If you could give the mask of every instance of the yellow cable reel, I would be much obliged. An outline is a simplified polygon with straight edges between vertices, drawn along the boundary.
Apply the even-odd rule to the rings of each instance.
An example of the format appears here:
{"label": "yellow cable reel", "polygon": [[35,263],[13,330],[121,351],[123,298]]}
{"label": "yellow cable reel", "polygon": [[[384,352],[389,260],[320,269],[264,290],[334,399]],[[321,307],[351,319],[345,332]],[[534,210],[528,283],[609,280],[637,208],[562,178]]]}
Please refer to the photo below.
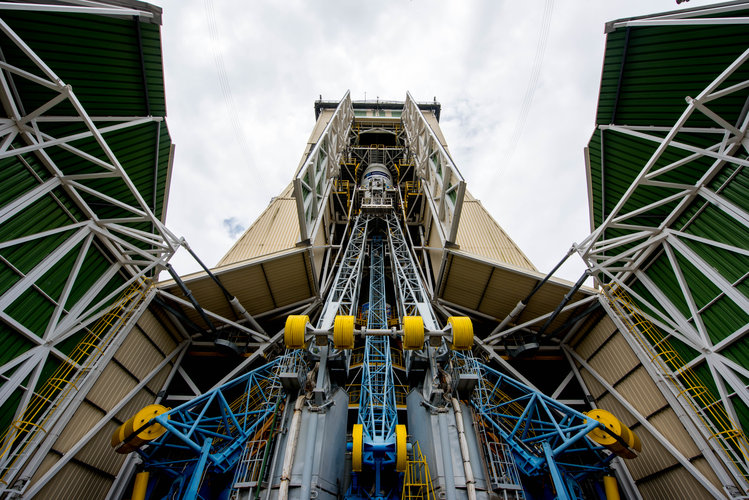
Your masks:
{"label": "yellow cable reel", "polygon": [[362,472],[363,454],[363,424],[353,424],[352,441],[352,471],[357,472]]}
{"label": "yellow cable reel", "polygon": [[423,348],[424,340],[424,325],[423,318],[419,316],[407,316],[403,318],[403,328],[404,332],[403,339],[404,348],[410,350],[419,350]]}
{"label": "yellow cable reel", "polygon": [[309,316],[305,315],[289,315],[286,320],[284,332],[284,342],[287,349],[299,349],[304,347],[304,339],[306,332],[306,326],[309,321]]}
{"label": "yellow cable reel", "polygon": [[[144,444],[160,437],[166,432],[166,428],[159,423],[147,424],[154,418],[168,411],[168,408],[158,404],[153,404],[145,407],[139,411],[131,418],[120,426],[113,434],[111,440],[111,445],[119,453],[130,453]],[[130,437],[130,439],[118,448],[118,446]]]}
{"label": "yellow cable reel", "polygon": [[454,316],[448,318],[448,322],[452,327],[452,331],[453,339],[451,348],[454,350],[465,350],[470,349],[473,345],[473,327],[470,318],[466,317],[458,317]]}
{"label": "yellow cable reel", "polygon": [[336,316],[334,322],[333,340],[335,348],[341,350],[354,348],[354,328],[355,316]]}
{"label": "yellow cable reel", "polygon": [[588,437],[593,441],[605,447],[617,455],[627,459],[636,458],[642,447],[639,437],[613,415],[608,411],[601,409],[595,409],[584,414],[600,422],[606,426],[608,432],[601,429],[597,428],[588,433]]}
{"label": "yellow cable reel", "polygon": [[399,472],[406,472],[408,458],[407,453],[407,436],[406,425],[398,424],[395,429],[396,437],[396,470]]}

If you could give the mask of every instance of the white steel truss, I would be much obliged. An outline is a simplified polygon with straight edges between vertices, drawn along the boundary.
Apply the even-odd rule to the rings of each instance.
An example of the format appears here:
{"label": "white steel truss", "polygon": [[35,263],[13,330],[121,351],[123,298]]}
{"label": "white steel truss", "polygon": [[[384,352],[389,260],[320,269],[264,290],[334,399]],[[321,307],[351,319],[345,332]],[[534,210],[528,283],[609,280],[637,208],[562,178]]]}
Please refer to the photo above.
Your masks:
{"label": "white steel truss", "polygon": [[326,329],[332,326],[337,315],[345,315],[356,316],[360,286],[359,282],[361,278],[365,251],[368,226],[371,215],[362,214],[356,217],[352,228],[350,237],[334,280],[325,302],[317,328]]}
{"label": "white steel truss", "polygon": [[[40,183],[0,208],[0,225],[25,216],[39,201],[52,199],[70,220],[69,224],[30,233],[0,242],[0,250],[11,250],[53,239],[60,241],[52,251],[30,269],[22,269],[4,257],[0,257],[2,264],[18,277],[14,284],[0,295],[0,320],[30,345],[22,354],[1,366],[0,404],[5,404],[13,393],[22,394],[13,421],[24,418],[28,406],[37,398],[43,370],[50,362],[69,367],[75,374],[75,384],[68,378],[56,382],[63,397],[53,403],[55,418],[43,417],[45,426],[63,426],[72,415],[82,384],[90,387],[103,366],[101,360],[110,359],[126,332],[119,325],[96,337],[95,349],[78,358],[62,352],[61,345],[77,335],[92,336],[109,313],[105,307],[124,291],[134,286],[145,292],[144,278],[159,273],[182,242],[154,214],[155,207],[149,206],[106,140],[121,130],[152,124],[158,135],[162,118],[151,116],[105,117],[90,116],[72,89],[0,18],[0,36],[23,53],[23,68],[0,60],[0,101],[7,115],[0,120],[0,160],[15,161]],[[42,334],[33,331],[15,316],[11,310],[30,292],[41,295],[52,308]],[[5,479],[11,479],[43,439],[27,432],[22,457],[16,447],[1,460]],[[45,291],[43,278],[71,256],[74,261],[60,293],[53,296]],[[23,108],[23,88],[36,88],[49,96],[46,103],[29,112]],[[110,264],[92,278],[86,266],[87,256],[93,252],[104,257]],[[118,209],[124,214],[115,218],[102,215],[101,206]],[[75,161],[73,166],[59,164],[54,158],[61,152]],[[47,171],[42,179],[30,165],[30,161]],[[62,125],[71,132],[56,136],[51,133]],[[73,204],[75,214],[66,208],[65,201]],[[2,446],[10,446],[7,437]]]}
{"label": "white steel truss", "polygon": [[301,241],[313,240],[322,219],[321,215],[329,197],[334,178],[338,176],[340,169],[340,157],[348,141],[349,131],[353,122],[354,114],[349,90],[348,90],[339,103],[330,120],[293,180],[294,194],[296,201],[301,237]]}
{"label": "white steel truss", "polygon": [[437,226],[442,244],[455,243],[466,186],[464,179],[451,158],[431,128],[415,100],[407,93],[402,116],[403,124],[407,134],[409,147],[415,160],[416,173],[422,180],[421,184],[431,209],[432,215],[438,222]]}
{"label": "white steel truss", "polygon": [[421,316],[426,327],[432,331],[440,328],[432,308],[430,299],[425,289],[412,253],[412,248],[403,233],[397,217],[393,211],[386,215],[388,230],[388,241],[392,260],[393,278],[398,296],[399,317],[412,316]]}
{"label": "white steel truss", "polygon": [[[730,416],[737,422],[734,399],[748,405],[749,393],[742,378],[747,376],[747,370],[725,356],[724,350],[743,340],[749,328],[748,322],[716,341],[706,326],[703,313],[719,300],[728,301],[744,312],[749,311],[749,298],[738,288],[749,273],[730,279],[708,263],[695,248],[718,249],[740,262],[749,256],[749,248],[690,234],[689,227],[704,209],[718,210],[731,220],[746,242],[749,231],[749,213],[720,194],[724,188],[749,165],[746,159],[748,115],[743,113],[734,125],[709,108],[709,104],[749,88],[749,79],[734,83],[736,71],[749,61],[749,48],[734,61],[695,98],[687,97],[685,109],[672,128],[636,127],[621,125],[600,125],[601,132],[620,134],[658,144],[654,152],[606,219],[577,248],[593,275],[624,289],[643,310],[643,315],[663,332],[665,339],[674,339],[695,353],[684,370],[704,363],[709,369],[719,393],[719,398]],[[656,260],[667,263],[680,293],[665,289],[654,280],[647,266]],[[706,304],[698,304],[693,292],[695,272],[699,274],[699,280],[717,290],[715,297]],[[654,187],[665,193],[660,199],[634,209],[629,208],[637,194]],[[693,183],[674,182],[674,175],[683,169],[699,170],[702,175]],[[698,113],[714,122],[714,127],[696,129],[687,125],[690,118]],[[703,138],[715,137],[711,146],[698,147],[687,137],[696,132]],[[687,210],[696,204],[700,206],[696,215],[679,227],[675,227]],[[717,189],[708,188],[720,173],[730,173]],[[681,159],[664,166],[662,159],[668,153]],[[635,281],[648,292],[648,298],[634,289]],[[642,224],[643,216],[659,221],[652,225]],[[643,359],[648,357],[636,343],[632,346]],[[615,237],[606,236],[612,232],[618,233]],[[731,85],[724,83],[733,76]],[[716,439],[709,443],[716,448]],[[691,277],[687,277],[686,264]]]}

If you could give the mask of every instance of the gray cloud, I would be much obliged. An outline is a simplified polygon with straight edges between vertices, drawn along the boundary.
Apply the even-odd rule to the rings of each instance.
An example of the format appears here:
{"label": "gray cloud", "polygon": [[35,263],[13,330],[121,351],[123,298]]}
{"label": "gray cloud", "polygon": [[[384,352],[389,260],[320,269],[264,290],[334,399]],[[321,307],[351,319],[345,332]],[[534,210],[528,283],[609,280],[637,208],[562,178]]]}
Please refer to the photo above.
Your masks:
{"label": "gray cloud", "polygon": [[[551,269],[571,245],[588,235],[587,193],[582,150],[592,133],[605,39],[602,28],[607,20],[677,9],[675,0],[629,0],[556,2],[546,50],[536,89],[510,162],[506,161],[512,135],[532,67],[543,10],[543,2],[499,2],[492,0],[449,2],[386,0],[376,2],[273,0],[213,0],[218,38],[211,41],[203,0],[166,0],[154,2],[164,8],[162,31],[169,130],[177,146],[167,224],[186,239],[206,263],[215,264],[234,241],[224,222],[228,212],[238,221],[251,222],[290,181],[314,123],[313,102],[321,93],[325,99],[338,99],[350,88],[354,99],[372,98],[403,99],[408,89],[416,99],[431,101],[435,95],[443,106],[441,124],[455,161],[468,183],[468,189],[479,199],[542,272]],[[222,97],[211,42],[220,50],[232,91],[238,124],[233,124]],[[562,276],[574,281],[584,267],[579,261],[563,269]],[[195,270],[195,265],[177,254],[174,265],[181,273]],[[240,148],[235,133],[242,133],[247,148]],[[687,8],[710,2],[691,0]]]}

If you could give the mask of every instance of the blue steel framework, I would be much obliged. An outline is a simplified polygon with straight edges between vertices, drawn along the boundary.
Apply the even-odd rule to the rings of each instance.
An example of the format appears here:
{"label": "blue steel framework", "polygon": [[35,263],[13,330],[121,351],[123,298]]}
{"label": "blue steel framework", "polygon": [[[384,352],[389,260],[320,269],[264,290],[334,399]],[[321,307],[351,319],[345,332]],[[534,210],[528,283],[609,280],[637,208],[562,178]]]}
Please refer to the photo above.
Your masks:
{"label": "blue steel framework", "polygon": [[617,455],[603,452],[604,448],[585,437],[593,430],[602,426],[599,422],[477,361],[470,352],[464,354],[454,351],[452,362],[457,373],[477,374],[478,382],[471,398],[471,403],[484,422],[499,434],[511,452],[515,463],[525,477],[551,476],[556,497],[562,500],[584,498],[578,482],[590,474],[604,474],[608,469],[607,464]]}
{"label": "blue steel framework", "polygon": [[[363,463],[374,472],[374,498],[397,498],[397,494],[400,490],[400,485],[384,481],[383,473],[394,466],[396,459],[396,436],[397,414],[394,377],[390,351],[390,341],[388,335],[368,335],[365,340],[365,349],[359,406],[358,423],[362,425],[363,437]],[[387,316],[385,290],[384,246],[381,236],[375,235],[370,242],[370,267],[369,310],[367,320],[367,330],[387,330]],[[347,498],[371,498],[361,490],[363,486],[359,480],[359,474],[355,474]],[[391,491],[384,491],[387,483]]]}
{"label": "blue steel framework", "polygon": [[[299,372],[304,362],[302,350],[292,351],[188,402],[155,417],[153,421],[163,426],[167,431],[147,447],[138,450],[148,471],[161,471],[160,477],[170,481],[168,499],[173,497],[189,500],[200,498],[216,498],[230,490],[242,468],[236,470],[243,457],[243,451],[254,435],[264,433],[277,412],[281,411],[285,397],[279,378],[280,372]],[[211,476],[212,481],[203,483],[206,476]],[[264,449],[259,451],[267,456]]]}

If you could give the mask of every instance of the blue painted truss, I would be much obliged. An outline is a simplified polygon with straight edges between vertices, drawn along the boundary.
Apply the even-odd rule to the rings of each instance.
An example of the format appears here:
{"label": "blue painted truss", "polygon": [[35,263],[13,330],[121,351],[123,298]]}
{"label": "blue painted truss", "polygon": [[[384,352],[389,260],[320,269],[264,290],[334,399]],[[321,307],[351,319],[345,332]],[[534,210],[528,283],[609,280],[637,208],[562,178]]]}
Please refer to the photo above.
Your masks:
{"label": "blue painted truss", "polygon": [[285,395],[279,377],[280,372],[298,372],[304,362],[303,350],[295,350],[278,358],[155,418],[166,430],[163,435],[138,451],[143,459],[146,469],[167,477],[171,482],[167,496],[190,499],[218,497],[215,484],[211,487],[203,484],[205,478],[212,475],[219,476],[225,474],[229,477],[239,461],[246,443],[262,435],[267,435],[275,414],[283,410]]}
{"label": "blue painted truss", "polygon": [[551,475],[558,498],[579,498],[578,481],[592,474],[601,473],[608,471],[608,462],[614,458],[613,454],[605,453],[603,448],[586,437],[593,429],[603,426],[599,422],[477,361],[470,352],[466,354],[454,351],[452,363],[456,374],[476,374],[478,381],[471,400],[472,404],[485,423],[511,450],[516,464],[521,473],[527,476]]}

